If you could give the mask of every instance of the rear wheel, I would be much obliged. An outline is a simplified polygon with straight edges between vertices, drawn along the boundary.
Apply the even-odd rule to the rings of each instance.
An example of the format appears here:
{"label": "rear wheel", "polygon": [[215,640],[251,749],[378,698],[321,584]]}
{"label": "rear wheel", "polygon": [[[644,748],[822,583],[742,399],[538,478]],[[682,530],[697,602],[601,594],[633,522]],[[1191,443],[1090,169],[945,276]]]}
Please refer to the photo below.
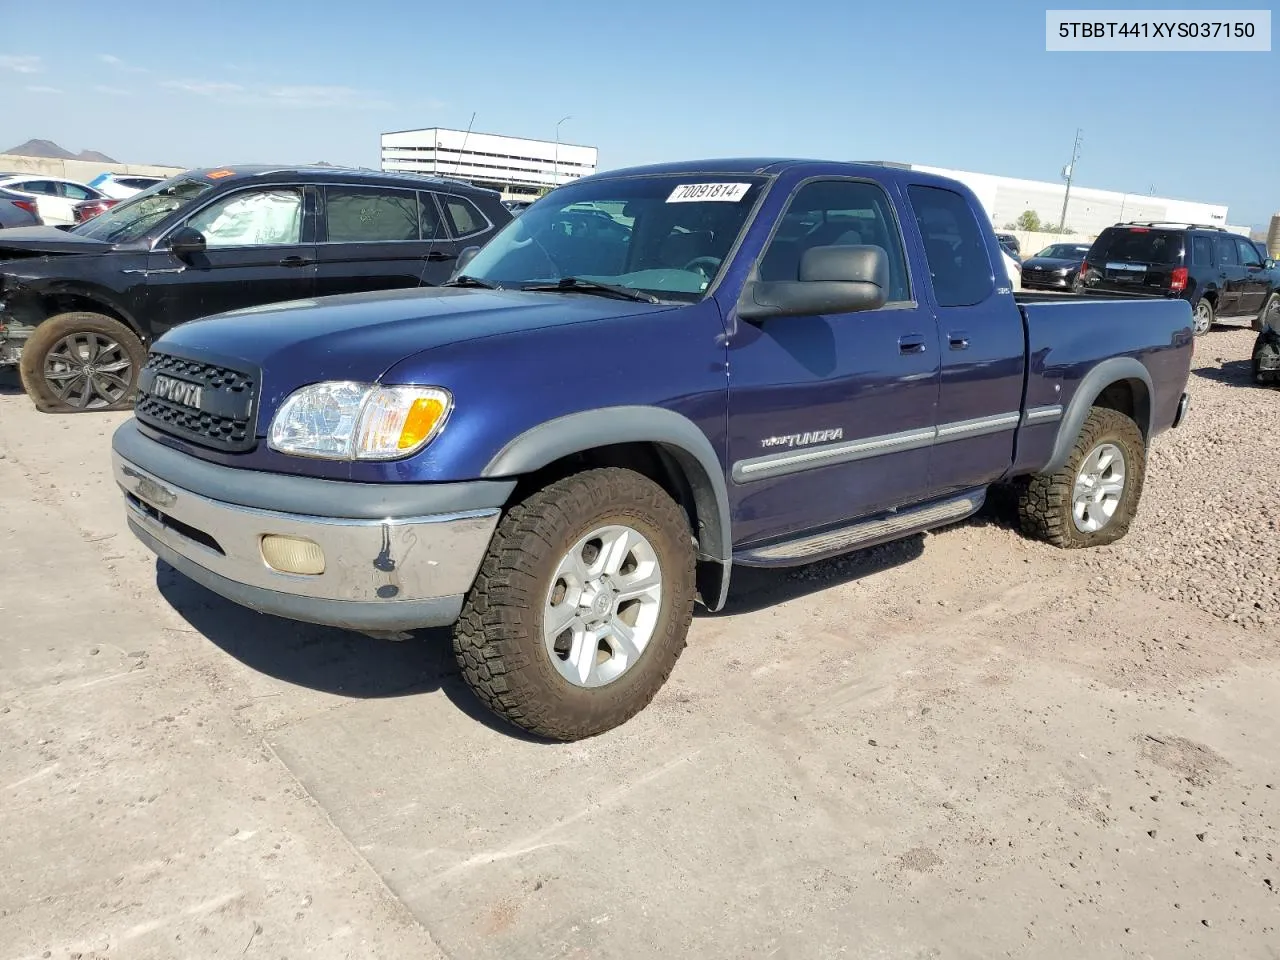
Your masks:
{"label": "rear wheel", "polygon": [[1260,332],[1268,328],[1280,332],[1280,294],[1272,293],[1267,298],[1257,316],[1253,319],[1252,326],[1253,331]]}
{"label": "rear wheel", "polygon": [[1093,547],[1112,543],[1125,535],[1137,511],[1144,482],[1146,449],[1143,437],[1135,421],[1110,408],[1092,407],[1064,466],[1054,473],[1033,476],[1019,491],[1019,515],[1023,532],[1063,548]]}
{"label": "rear wheel", "polygon": [[20,372],[23,388],[42,412],[72,412],[128,409],[132,404],[139,373],[146,358],[146,351],[138,337],[122,323],[105,315],[89,312],[69,312],[51,317],[40,324],[24,345],[20,361]]}
{"label": "rear wheel", "polygon": [[1199,336],[1208,332],[1211,328],[1215,318],[1215,311],[1212,303],[1207,297],[1201,297],[1197,302],[1193,310],[1193,330],[1195,335]]}
{"label": "rear wheel", "polygon": [[646,706],[667,679],[685,645],[693,610],[695,553],[686,515],[659,485],[634,471],[618,468],[592,469],[553,483],[513,508],[499,525],[454,631],[454,649],[466,682],[486,705],[510,722],[536,734],[558,740],[574,740],[602,733],[625,722]]}

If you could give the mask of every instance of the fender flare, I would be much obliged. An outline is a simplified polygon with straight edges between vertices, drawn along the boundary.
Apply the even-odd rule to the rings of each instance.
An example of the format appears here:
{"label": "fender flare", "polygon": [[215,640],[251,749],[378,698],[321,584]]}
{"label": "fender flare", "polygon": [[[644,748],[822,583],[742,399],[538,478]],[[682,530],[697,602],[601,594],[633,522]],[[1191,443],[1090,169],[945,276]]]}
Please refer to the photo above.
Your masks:
{"label": "fender flare", "polygon": [[698,522],[698,539],[700,558],[721,566],[722,572],[714,592],[719,596],[704,596],[704,602],[712,611],[722,608],[727,597],[732,556],[731,524],[728,491],[723,467],[708,437],[689,418],[665,408],[641,405],[625,405],[583,411],[559,417],[528,429],[504,445],[481,471],[482,478],[505,478],[530,473],[564,457],[603,446],[631,442],[656,444],[670,454],[683,472],[693,494]]}
{"label": "fender flare", "polygon": [[1131,357],[1112,357],[1101,362],[1087,373],[1076,389],[1062,418],[1050,460],[1040,473],[1053,473],[1064,466],[1093,404],[1106,388],[1118,382],[1128,380],[1140,380],[1146,387],[1148,400],[1145,412],[1137,411],[1140,419],[1138,424],[1145,438],[1150,438],[1154,412],[1155,393],[1149,371],[1141,362]]}

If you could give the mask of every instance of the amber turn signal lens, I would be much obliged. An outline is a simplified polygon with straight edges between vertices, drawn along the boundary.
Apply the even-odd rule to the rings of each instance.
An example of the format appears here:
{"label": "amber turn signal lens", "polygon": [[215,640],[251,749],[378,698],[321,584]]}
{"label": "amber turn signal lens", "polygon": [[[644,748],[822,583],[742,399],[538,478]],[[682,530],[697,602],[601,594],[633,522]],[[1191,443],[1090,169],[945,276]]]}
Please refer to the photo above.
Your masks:
{"label": "amber turn signal lens", "polygon": [[443,401],[435,397],[427,397],[415,400],[407,415],[398,440],[398,448],[402,450],[412,449],[418,446],[432,433],[446,409]]}

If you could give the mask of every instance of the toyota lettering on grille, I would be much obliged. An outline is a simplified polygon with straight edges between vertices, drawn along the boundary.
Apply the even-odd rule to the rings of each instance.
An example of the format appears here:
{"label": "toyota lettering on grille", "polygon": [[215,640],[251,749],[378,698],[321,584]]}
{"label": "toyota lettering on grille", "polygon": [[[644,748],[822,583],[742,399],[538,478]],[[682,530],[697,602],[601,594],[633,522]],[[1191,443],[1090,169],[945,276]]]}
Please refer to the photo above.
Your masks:
{"label": "toyota lettering on grille", "polygon": [[156,375],[150,391],[153,396],[179,404],[197,409],[201,407],[202,392],[203,386],[162,375]]}

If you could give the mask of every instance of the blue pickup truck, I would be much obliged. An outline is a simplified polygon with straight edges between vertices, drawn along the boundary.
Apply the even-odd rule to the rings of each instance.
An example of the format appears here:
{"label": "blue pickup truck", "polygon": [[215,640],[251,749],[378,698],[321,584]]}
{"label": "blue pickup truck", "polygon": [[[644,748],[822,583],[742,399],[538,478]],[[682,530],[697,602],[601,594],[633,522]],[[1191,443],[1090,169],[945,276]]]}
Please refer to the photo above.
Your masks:
{"label": "blue pickup truck", "polygon": [[793,566],[958,521],[980,509],[992,484],[1012,486],[1025,532],[1061,547],[1103,546],[1124,535],[1138,507],[1151,438],[1183,420],[1193,339],[1190,306],[1183,300],[1136,301],[1012,293],[994,232],[971,191],[952,180],[885,165],[762,159],[662,164],[598,174],[555,189],[481,248],[463,251],[452,280],[434,289],[355,294],[238,310],[177,327],[154,342],[140,377],[134,415],[113,436],[113,465],[133,532],[163,560],[213,592],[264,613],[385,636],[448,624],[464,678],[487,705],[516,726],[563,741],[602,733],[640,712],[667,679],[684,647],[694,605],[724,607],[734,566]]}

